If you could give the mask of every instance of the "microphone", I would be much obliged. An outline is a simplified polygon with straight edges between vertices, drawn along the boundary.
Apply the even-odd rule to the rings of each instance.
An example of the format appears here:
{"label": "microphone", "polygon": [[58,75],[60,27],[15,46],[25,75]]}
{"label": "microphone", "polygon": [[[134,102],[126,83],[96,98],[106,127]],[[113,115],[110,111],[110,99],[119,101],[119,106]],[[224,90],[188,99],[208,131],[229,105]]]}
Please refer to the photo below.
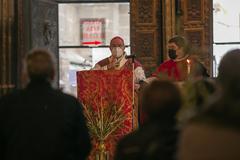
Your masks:
{"label": "microphone", "polygon": [[125,58],[128,59],[133,58],[131,59],[136,58],[136,55],[134,54],[130,54],[132,55],[126,55]]}

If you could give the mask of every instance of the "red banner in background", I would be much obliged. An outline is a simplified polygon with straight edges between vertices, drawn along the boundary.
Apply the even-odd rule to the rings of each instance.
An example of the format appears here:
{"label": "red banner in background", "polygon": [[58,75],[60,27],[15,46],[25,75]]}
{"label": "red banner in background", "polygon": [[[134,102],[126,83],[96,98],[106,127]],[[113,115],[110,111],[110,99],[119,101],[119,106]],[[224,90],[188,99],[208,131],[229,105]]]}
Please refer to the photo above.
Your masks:
{"label": "red banner in background", "polygon": [[[133,127],[132,120],[133,122],[133,110],[132,106],[133,100],[133,80],[132,71],[126,70],[122,70],[118,71],[114,70],[115,71],[83,71],[77,72],[78,97],[81,102],[87,107],[91,107],[90,112],[101,112],[100,107],[111,107],[112,102],[122,109],[120,110],[125,116],[123,123],[123,125],[110,135],[105,141],[106,149],[110,153],[109,156],[112,160],[116,144],[120,138],[132,131]],[[97,149],[98,144],[96,138],[93,138],[93,142],[95,147],[92,152],[90,159],[94,159]],[[88,112],[89,112],[89,108],[87,108]]]}

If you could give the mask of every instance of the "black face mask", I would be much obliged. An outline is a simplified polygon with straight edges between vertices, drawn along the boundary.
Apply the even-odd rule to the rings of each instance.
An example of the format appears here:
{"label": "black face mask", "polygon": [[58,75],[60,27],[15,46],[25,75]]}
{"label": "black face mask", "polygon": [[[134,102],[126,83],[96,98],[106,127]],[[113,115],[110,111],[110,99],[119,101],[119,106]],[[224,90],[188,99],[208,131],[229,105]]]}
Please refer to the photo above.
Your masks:
{"label": "black face mask", "polygon": [[168,54],[169,58],[173,60],[176,59],[177,55],[176,54],[176,50],[172,49],[168,49]]}

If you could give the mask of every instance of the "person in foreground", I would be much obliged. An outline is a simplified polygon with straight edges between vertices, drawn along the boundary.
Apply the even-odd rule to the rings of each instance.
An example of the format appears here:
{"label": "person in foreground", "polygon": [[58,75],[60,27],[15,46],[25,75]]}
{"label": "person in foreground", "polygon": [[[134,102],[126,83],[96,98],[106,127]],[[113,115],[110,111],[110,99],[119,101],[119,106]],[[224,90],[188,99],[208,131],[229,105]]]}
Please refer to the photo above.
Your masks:
{"label": "person in foreground", "polygon": [[217,96],[206,106],[206,110],[199,114],[188,123],[184,128],[180,140],[178,155],[179,160],[240,160],[240,154],[239,150],[240,146],[240,82],[240,73],[234,69],[240,68],[240,49],[236,49],[228,52],[223,57],[220,63],[219,68],[219,74],[217,80],[219,83],[220,88]]}
{"label": "person in foreground", "polygon": [[176,146],[178,134],[178,130],[176,126],[176,115],[181,105],[181,100],[180,93],[177,87],[172,83],[168,81],[153,80],[145,89],[143,95],[143,108],[146,112],[147,118],[146,122],[139,129],[123,138],[119,143],[116,150],[115,160],[161,160],[159,159],[168,160],[174,160],[175,158]]}
{"label": "person in foreground", "polygon": [[82,111],[82,107],[76,98],[72,97],[52,88],[51,86],[51,82],[54,78],[54,62],[49,52],[42,49],[35,49],[28,54],[26,60],[27,71],[30,81],[26,88],[12,93],[1,98],[0,101],[0,159],[5,160],[82,160],[86,159],[91,149],[90,139]]}

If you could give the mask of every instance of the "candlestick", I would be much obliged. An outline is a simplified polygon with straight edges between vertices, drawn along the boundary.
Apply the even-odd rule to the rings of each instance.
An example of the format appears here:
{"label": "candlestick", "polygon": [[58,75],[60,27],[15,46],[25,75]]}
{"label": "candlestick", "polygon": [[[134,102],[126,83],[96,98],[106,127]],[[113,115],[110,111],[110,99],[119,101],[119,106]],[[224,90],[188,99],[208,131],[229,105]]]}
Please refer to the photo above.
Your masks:
{"label": "candlestick", "polygon": [[191,68],[190,63],[191,61],[188,59],[187,60],[187,73],[189,76],[190,72],[190,66]]}

